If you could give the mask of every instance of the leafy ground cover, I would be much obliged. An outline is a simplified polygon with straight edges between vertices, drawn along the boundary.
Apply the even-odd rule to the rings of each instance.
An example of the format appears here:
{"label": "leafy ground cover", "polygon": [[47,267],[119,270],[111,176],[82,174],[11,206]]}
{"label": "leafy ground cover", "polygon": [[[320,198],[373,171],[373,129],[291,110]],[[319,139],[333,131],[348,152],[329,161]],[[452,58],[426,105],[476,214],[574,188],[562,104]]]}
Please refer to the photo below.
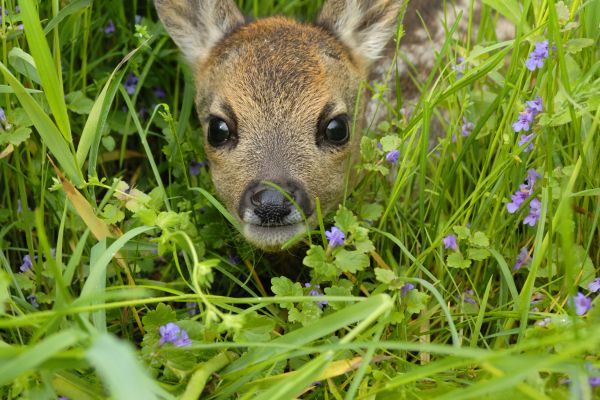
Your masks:
{"label": "leafy ground cover", "polygon": [[[515,398],[592,399],[600,389],[599,224],[600,218],[600,122],[599,1],[485,0],[479,25],[470,27],[473,40],[461,40],[448,25],[447,41],[436,57],[437,72],[421,83],[421,97],[416,108],[407,114],[401,104],[385,107],[384,85],[375,84],[370,94],[382,100],[389,118],[364,132],[359,169],[365,176],[346,201],[286,258],[268,257],[247,246],[214,196],[193,113],[193,91],[189,74],[157,20],[150,0],[1,1],[2,75],[0,102],[0,398],[56,399],[250,398],[255,399],[424,399]],[[317,14],[321,1],[239,1],[247,15],[287,14],[306,20]],[[515,40],[499,42],[493,29],[500,15],[516,25]],[[432,148],[428,135],[435,125],[442,129]]]}

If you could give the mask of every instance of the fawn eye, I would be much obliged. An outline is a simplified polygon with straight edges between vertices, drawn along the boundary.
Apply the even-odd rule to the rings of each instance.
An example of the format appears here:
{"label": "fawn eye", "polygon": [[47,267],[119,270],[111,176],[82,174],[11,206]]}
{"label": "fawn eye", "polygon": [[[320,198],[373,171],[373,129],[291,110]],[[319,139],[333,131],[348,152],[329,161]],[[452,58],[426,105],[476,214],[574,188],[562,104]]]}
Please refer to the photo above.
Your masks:
{"label": "fawn eye", "polygon": [[346,143],[349,139],[349,129],[347,119],[345,116],[340,116],[332,119],[328,122],[324,132],[324,135],[327,141],[333,144],[337,145],[341,145]]}
{"label": "fawn eye", "polygon": [[218,147],[223,145],[228,142],[231,138],[232,134],[231,130],[228,125],[223,119],[217,117],[212,117],[209,121],[208,134],[207,138],[210,145],[214,147]]}

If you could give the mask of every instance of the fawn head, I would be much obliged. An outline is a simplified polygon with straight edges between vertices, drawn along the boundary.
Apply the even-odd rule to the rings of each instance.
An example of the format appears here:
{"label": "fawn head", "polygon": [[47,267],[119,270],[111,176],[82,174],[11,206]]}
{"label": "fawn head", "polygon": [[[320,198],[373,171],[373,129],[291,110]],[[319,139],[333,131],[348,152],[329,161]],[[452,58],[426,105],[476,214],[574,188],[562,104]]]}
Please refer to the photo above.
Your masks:
{"label": "fawn head", "polygon": [[346,167],[358,156],[360,121],[351,129],[361,81],[367,79],[371,67],[393,35],[401,6],[401,0],[330,0],[326,2],[315,24],[304,24],[282,17],[271,17],[247,23],[233,0],[154,0],[159,17],[191,66],[196,84],[196,108],[204,133],[205,151],[210,164],[210,173],[220,198],[241,224],[243,234],[249,242],[267,251],[276,251],[293,236],[306,230],[305,216],[310,225],[315,223],[315,199],[319,198],[323,211],[336,206],[344,194]]}

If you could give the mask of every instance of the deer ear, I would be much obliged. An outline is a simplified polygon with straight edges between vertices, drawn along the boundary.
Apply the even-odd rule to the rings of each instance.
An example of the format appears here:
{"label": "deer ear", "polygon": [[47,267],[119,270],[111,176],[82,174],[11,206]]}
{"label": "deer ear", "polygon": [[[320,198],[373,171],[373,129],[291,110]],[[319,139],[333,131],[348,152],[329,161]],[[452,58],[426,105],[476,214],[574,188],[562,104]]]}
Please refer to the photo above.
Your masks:
{"label": "deer ear", "polygon": [[382,51],[395,33],[399,15],[402,7],[402,0],[327,0],[318,18],[317,23],[335,35],[359,57],[369,65],[381,56]]}
{"label": "deer ear", "polygon": [[233,0],[154,0],[159,17],[168,32],[189,62],[195,62],[205,57],[213,46],[229,33],[244,23],[244,17],[235,4]]}

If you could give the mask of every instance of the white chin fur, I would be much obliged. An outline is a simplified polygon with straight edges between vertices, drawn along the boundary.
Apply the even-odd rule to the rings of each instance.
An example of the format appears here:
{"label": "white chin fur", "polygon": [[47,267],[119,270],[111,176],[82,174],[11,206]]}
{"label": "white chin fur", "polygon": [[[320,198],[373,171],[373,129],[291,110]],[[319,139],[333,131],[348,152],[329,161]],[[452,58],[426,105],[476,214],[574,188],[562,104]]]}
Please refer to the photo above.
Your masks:
{"label": "white chin fur", "polygon": [[264,250],[273,252],[280,251],[282,246],[293,237],[306,231],[306,226],[304,222],[300,222],[292,225],[279,226],[275,227],[265,227],[247,223],[243,224],[243,233],[247,241],[248,241],[257,247]]}

